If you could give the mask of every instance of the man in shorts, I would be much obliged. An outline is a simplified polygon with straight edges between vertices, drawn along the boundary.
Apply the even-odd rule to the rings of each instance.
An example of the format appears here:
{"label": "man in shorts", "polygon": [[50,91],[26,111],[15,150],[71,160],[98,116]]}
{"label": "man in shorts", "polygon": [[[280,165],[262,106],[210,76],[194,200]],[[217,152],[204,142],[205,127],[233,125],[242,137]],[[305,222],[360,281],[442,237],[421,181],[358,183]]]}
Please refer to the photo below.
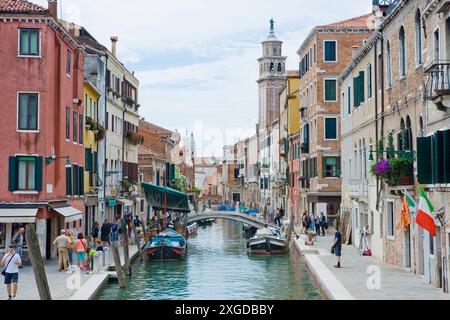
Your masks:
{"label": "man in shorts", "polygon": [[4,273],[2,273],[5,278],[4,282],[7,287],[8,296],[8,300],[11,300],[16,297],[18,282],[19,271],[19,267],[22,265],[22,261],[20,255],[15,252],[15,245],[10,245],[6,254],[1,261],[0,265],[5,266]]}

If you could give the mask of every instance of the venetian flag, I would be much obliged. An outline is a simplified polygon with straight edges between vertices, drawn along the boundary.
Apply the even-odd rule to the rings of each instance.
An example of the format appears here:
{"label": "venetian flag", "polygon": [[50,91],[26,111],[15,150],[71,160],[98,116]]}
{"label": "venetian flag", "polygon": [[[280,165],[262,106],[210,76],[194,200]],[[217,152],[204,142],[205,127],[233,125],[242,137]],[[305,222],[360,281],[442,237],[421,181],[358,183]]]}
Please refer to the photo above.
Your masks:
{"label": "venetian flag", "polygon": [[417,215],[416,219],[416,223],[429,232],[434,238],[436,235],[436,227],[434,217],[434,209],[426,195],[421,185],[419,185],[420,200],[419,203]]}
{"label": "venetian flag", "polygon": [[407,197],[405,196],[403,200],[402,211],[400,216],[400,220],[397,226],[395,227],[398,229],[402,228],[405,233],[408,228],[408,227],[411,223],[411,221],[410,210],[408,206]]}
{"label": "venetian flag", "polygon": [[408,206],[409,206],[410,212],[413,215],[415,215],[417,210],[417,205],[414,199],[409,193],[406,189],[402,191],[404,195],[406,198]]}

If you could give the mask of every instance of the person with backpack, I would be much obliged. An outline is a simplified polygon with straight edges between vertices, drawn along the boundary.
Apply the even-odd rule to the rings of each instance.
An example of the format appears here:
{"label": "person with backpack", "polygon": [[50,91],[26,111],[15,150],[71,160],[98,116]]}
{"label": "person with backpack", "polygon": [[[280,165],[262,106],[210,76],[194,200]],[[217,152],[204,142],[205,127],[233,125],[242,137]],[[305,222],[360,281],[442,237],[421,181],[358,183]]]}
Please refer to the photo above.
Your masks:
{"label": "person with backpack", "polygon": [[11,244],[8,248],[7,254],[1,259],[0,265],[4,265],[5,269],[1,273],[5,278],[4,282],[7,288],[8,300],[11,300],[16,297],[17,289],[18,285],[19,271],[19,267],[23,264],[20,255],[15,252],[15,245]]}
{"label": "person with backpack", "polygon": [[99,228],[99,223],[96,221],[94,224],[94,225],[91,230],[91,234],[92,240],[94,244],[96,243],[99,237],[100,227]]}
{"label": "person with backpack", "polygon": [[78,235],[75,246],[76,253],[77,259],[77,265],[81,271],[84,267],[86,262],[86,252],[88,248],[88,245],[86,240],[83,235],[84,234],[80,232]]}
{"label": "person with backpack", "polygon": [[323,212],[321,212],[320,225],[322,231],[322,235],[324,236],[326,235],[326,231],[328,228],[327,219]]}
{"label": "person with backpack", "polygon": [[108,246],[110,245],[110,241],[111,225],[106,218],[103,224],[102,224],[100,232],[101,232],[101,238],[100,236],[103,245],[105,246],[108,245]]}
{"label": "person with backpack", "polygon": [[12,239],[11,244],[13,244],[15,247],[15,252],[19,255],[22,260],[23,258],[23,249],[25,242],[25,238],[24,233],[25,235],[25,229],[22,227],[20,227],[15,234]]}

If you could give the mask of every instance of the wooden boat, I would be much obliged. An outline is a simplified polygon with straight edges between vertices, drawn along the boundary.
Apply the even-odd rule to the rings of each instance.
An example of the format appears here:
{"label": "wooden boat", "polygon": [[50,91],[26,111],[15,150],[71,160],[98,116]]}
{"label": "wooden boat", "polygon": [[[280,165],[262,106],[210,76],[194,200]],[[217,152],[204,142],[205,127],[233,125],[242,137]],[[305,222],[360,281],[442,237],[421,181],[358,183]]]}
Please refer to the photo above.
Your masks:
{"label": "wooden boat", "polygon": [[144,248],[144,250],[148,256],[150,261],[173,261],[185,259],[186,255],[186,241],[184,237],[180,234],[176,232],[172,229],[168,229],[155,236],[148,242]]}
{"label": "wooden boat", "polygon": [[197,232],[198,228],[198,224],[195,222],[192,223],[187,225],[188,234],[191,235],[195,235]]}
{"label": "wooden boat", "polygon": [[198,220],[198,225],[201,226],[213,225],[211,224],[216,220],[214,219],[204,219],[199,221]]}
{"label": "wooden boat", "polygon": [[250,253],[261,254],[282,254],[288,252],[289,244],[288,237],[278,228],[270,227],[268,228],[259,229],[256,233],[255,236],[249,239],[247,245]]}

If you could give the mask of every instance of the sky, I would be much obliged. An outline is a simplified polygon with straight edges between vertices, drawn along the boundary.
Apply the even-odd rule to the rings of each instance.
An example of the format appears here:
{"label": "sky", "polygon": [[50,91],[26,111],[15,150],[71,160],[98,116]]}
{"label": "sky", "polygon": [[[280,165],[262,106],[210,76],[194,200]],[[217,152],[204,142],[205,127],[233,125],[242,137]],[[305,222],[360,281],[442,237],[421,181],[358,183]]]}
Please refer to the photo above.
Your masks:
{"label": "sky", "polygon": [[[258,113],[258,92],[257,81],[259,69],[257,59],[262,55],[261,42],[269,34],[269,20],[274,18],[276,36],[283,41],[283,55],[287,56],[287,68],[293,70],[298,69],[298,58],[296,51],[314,26],[338,21],[370,12],[372,0],[343,0],[339,1],[321,0],[221,0],[59,0],[59,17],[83,26],[103,45],[110,48],[110,36],[114,35],[119,37],[117,52],[119,58],[130,71],[135,71],[140,83],[139,93],[140,113],[146,120],[171,130],[178,130],[183,137],[187,131],[195,133],[198,156],[222,155],[222,146],[254,134]],[[48,0],[29,0],[46,7]]]}

